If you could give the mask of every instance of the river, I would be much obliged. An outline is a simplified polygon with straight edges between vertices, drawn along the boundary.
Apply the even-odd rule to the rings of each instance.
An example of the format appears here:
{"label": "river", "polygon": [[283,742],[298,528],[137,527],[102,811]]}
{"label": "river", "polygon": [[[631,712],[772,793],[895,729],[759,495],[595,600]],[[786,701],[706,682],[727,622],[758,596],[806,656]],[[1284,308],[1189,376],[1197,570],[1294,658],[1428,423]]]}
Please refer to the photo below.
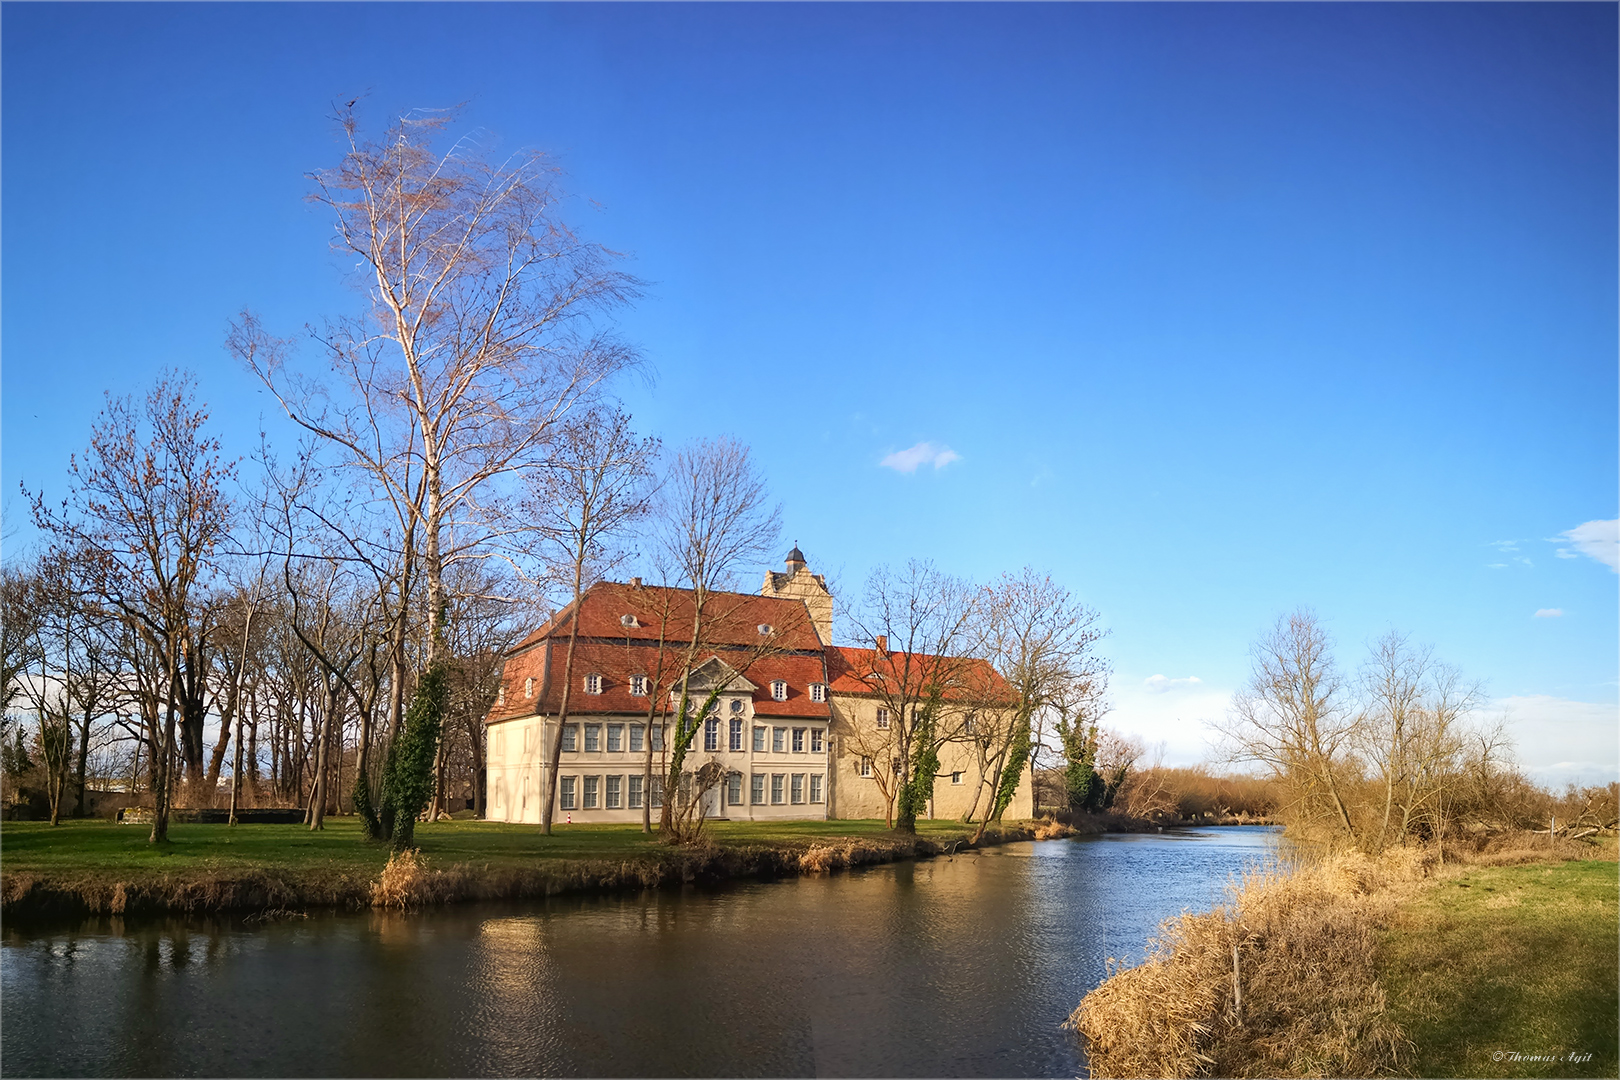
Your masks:
{"label": "river", "polygon": [[9,1076],[1073,1076],[1085,1073],[1082,1046],[1060,1025],[1079,998],[1105,976],[1107,957],[1140,960],[1148,937],[1164,917],[1218,903],[1232,877],[1268,856],[1274,830],[1249,827],[1035,842],[830,876],[525,905],[471,905],[419,913],[315,913],[306,919],[254,924],[242,919],[102,920],[71,929],[7,926],[0,942],[0,1071]]}

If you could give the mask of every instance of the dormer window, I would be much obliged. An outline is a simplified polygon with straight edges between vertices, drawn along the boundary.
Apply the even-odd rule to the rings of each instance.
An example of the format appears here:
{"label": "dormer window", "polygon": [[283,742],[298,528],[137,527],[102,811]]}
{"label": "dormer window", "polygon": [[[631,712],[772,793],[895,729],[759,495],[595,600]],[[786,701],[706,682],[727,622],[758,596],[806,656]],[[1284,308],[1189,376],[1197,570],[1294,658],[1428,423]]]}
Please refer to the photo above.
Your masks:
{"label": "dormer window", "polygon": [[758,625],[757,629],[759,634],[762,636],[768,636],[774,632],[774,627],[770,624],[763,623]]}
{"label": "dormer window", "polygon": [[639,628],[640,625],[636,617],[632,614],[626,614],[621,616],[621,624],[625,629],[635,628]]}
{"label": "dormer window", "polygon": [[810,698],[812,702],[823,703],[826,701],[826,685],[821,683],[811,683],[809,689]]}
{"label": "dormer window", "polygon": [[505,706],[505,688],[504,683],[498,687],[497,698],[497,705]]}
{"label": "dormer window", "polygon": [[629,686],[631,695],[641,697],[647,696],[648,692],[647,683],[647,676],[640,674],[635,674],[630,677]]}
{"label": "dormer window", "polygon": [[524,686],[524,697],[528,699],[533,697],[533,689],[534,679],[530,677],[525,679]]}
{"label": "dormer window", "polygon": [[598,695],[602,693],[603,685],[603,680],[600,674],[592,673],[586,675],[584,681],[584,689],[587,694]]}
{"label": "dormer window", "polygon": [[786,681],[782,680],[773,680],[771,684],[771,693],[773,700],[780,701],[786,701],[788,695],[787,691],[788,689]]}

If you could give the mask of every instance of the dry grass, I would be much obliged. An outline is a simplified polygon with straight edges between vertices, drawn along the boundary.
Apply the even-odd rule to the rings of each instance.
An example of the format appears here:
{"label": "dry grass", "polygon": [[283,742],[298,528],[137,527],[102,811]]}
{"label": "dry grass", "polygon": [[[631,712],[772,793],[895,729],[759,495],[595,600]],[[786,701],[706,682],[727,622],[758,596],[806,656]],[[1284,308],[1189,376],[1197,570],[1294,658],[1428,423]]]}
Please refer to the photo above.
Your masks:
{"label": "dry grass", "polygon": [[[1377,861],[1358,854],[1336,856],[1293,872],[1278,868],[1249,877],[1226,905],[1206,914],[1185,914],[1164,924],[1142,966],[1119,970],[1083,1000],[1068,1022],[1085,1036],[1093,1076],[1125,1077],[1262,1076],[1370,1076],[1397,1070],[1408,1051],[1405,1039],[1386,1015],[1387,1003],[1373,964],[1379,927],[1396,901],[1431,870],[1432,858],[1405,848]],[[1237,952],[1242,992],[1241,1013],[1234,1009],[1233,952]]]}

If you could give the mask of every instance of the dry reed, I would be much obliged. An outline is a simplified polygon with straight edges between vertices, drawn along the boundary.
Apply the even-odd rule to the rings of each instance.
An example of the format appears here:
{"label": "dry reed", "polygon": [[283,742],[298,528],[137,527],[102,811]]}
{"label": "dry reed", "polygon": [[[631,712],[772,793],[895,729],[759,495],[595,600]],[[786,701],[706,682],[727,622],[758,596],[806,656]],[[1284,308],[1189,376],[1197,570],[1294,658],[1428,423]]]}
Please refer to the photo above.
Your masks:
{"label": "dry reed", "polygon": [[[1374,970],[1377,929],[1404,886],[1428,874],[1433,856],[1400,848],[1377,861],[1358,854],[1339,855],[1293,871],[1278,867],[1249,876],[1226,904],[1208,913],[1182,915],[1163,924],[1143,965],[1124,969],[1111,962],[1112,976],[1083,999],[1068,1023],[1084,1035],[1093,1077],[1292,1076],[1371,1076],[1398,1069],[1409,1048],[1402,1033],[1386,1016],[1386,1000]],[[1241,1010],[1234,1006],[1234,955],[1241,987]]]}

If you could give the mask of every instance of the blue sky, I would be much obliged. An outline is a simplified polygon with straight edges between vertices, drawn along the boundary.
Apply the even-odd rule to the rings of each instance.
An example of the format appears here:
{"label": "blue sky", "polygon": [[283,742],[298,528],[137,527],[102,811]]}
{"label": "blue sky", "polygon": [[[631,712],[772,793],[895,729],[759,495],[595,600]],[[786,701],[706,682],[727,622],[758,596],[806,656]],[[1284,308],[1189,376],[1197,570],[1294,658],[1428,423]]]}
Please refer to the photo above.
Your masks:
{"label": "blue sky", "polygon": [[980,580],[1027,563],[1050,571],[1104,613],[1115,674],[1116,725],[1167,743],[1171,761],[1201,756],[1203,728],[1245,676],[1247,643],[1284,609],[1313,605],[1353,669],[1368,639],[1396,626],[1487,681],[1494,709],[1511,714],[1526,762],[1545,778],[1618,776],[1615,542],[1617,511],[1616,7],[1612,4],[672,5],[9,5],[0,8],[3,109],[3,479],[8,531],[23,518],[17,483],[59,493],[68,455],[83,446],[103,393],[141,392],[165,365],[193,368],[230,448],[247,454],[270,403],[221,349],[227,320],[249,306],[283,334],[355,307],[303,175],[338,158],[330,104],[362,95],[362,117],[465,102],[465,123],[550,152],[567,171],[576,227],[619,251],[649,287],[621,324],[657,379],[623,388],[641,426],[671,443],[724,431],[753,445],[784,508],[788,535],[852,597],[873,564],[919,556]]}

